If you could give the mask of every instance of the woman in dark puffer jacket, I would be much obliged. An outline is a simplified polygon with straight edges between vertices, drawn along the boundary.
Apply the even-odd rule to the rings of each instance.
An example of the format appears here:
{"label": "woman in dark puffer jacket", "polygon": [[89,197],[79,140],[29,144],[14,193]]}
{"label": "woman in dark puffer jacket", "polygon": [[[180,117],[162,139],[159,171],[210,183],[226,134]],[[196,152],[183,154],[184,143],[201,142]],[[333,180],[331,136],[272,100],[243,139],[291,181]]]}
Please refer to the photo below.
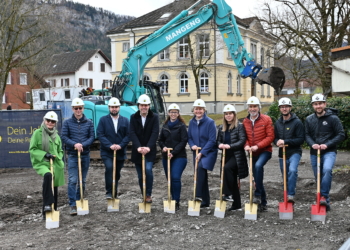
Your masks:
{"label": "woman in dark puffer jacket", "polygon": [[246,141],[246,135],[245,130],[242,124],[239,124],[236,114],[235,106],[231,105],[225,105],[223,112],[224,113],[223,124],[219,126],[218,130],[217,143],[219,149],[226,149],[224,170],[223,187],[223,200],[228,201],[233,201],[232,206],[228,211],[241,210],[241,201],[239,187],[239,183],[238,178],[242,179],[248,176],[248,169],[247,160],[244,149],[244,145]]}

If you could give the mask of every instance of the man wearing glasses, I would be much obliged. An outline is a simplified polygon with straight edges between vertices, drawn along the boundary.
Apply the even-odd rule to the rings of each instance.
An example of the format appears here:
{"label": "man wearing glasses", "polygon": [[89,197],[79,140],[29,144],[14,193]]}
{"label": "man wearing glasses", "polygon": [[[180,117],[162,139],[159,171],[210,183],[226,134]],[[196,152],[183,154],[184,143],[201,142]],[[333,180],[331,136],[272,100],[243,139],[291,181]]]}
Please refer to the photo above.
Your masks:
{"label": "man wearing glasses", "polygon": [[118,99],[113,97],[109,101],[108,105],[110,113],[108,115],[101,117],[97,129],[97,136],[100,142],[101,150],[100,148],[101,157],[104,163],[105,167],[105,177],[106,199],[113,199],[113,192],[112,188],[113,182],[113,163],[114,151],[116,151],[116,163],[115,186],[115,198],[117,198],[118,184],[121,174],[121,170],[124,165],[124,160],[127,159],[126,154],[126,148],[129,142],[129,122],[128,118],[124,117],[119,114],[120,108],[120,103]]}
{"label": "man wearing glasses", "polygon": [[80,200],[80,188],[77,184],[79,183],[78,164],[78,150],[81,154],[81,160],[83,191],[85,190],[86,179],[89,167],[90,159],[90,146],[94,140],[94,129],[92,121],[86,118],[87,117],[83,114],[84,108],[84,102],[79,98],[75,98],[72,102],[71,106],[72,106],[73,113],[72,117],[64,121],[62,129],[62,134],[61,138],[66,147],[68,158],[68,195],[71,215],[77,215],[76,200]]}
{"label": "man wearing glasses", "polygon": [[279,148],[279,156],[280,168],[283,176],[283,150],[282,150],[285,145],[289,146],[285,148],[286,156],[286,168],[287,186],[288,202],[294,203],[294,198],[296,190],[296,184],[298,176],[298,165],[301,158],[302,152],[301,145],[303,144],[305,137],[305,132],[303,124],[300,120],[296,115],[297,114],[291,112],[292,108],[292,101],[288,98],[284,97],[279,100],[279,108],[281,115],[274,125],[275,137],[274,142]]}

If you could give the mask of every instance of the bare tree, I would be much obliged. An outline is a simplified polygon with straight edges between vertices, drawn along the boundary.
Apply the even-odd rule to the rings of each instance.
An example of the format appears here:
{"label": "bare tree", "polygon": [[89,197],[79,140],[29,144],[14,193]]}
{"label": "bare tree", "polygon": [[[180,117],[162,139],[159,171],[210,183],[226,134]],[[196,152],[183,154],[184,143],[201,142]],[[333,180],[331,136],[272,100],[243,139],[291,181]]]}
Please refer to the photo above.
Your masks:
{"label": "bare tree", "polygon": [[[50,9],[39,1],[17,0],[1,0],[0,3],[0,97],[2,98],[5,92],[7,78],[11,69],[21,66],[21,67],[25,67],[38,62],[38,61],[32,59],[37,58],[44,51],[52,45],[47,38],[50,33],[50,29],[46,24],[47,19],[50,14]],[[20,56],[21,60],[17,61],[13,61],[14,56]]]}
{"label": "bare tree", "polygon": [[289,53],[290,50],[297,48],[301,58],[305,56],[309,61],[312,66],[314,72],[321,83],[324,94],[331,94],[331,80],[330,75],[326,73],[325,68],[330,64],[330,49],[342,46],[343,42],[349,39],[350,11],[350,5],[349,1],[343,0],[273,0],[264,4],[264,8],[260,18],[266,29],[271,35],[277,39],[279,45],[277,54],[281,57]]}

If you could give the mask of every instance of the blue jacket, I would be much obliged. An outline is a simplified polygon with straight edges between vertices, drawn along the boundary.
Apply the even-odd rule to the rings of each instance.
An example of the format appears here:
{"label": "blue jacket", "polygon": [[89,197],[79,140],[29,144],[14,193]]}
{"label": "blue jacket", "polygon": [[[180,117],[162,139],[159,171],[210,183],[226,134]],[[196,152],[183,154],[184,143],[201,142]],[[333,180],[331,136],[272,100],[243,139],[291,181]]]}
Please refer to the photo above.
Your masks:
{"label": "blue jacket", "polygon": [[91,120],[86,118],[84,113],[82,118],[78,120],[73,114],[71,118],[68,119],[63,122],[61,139],[63,143],[65,143],[68,154],[77,155],[77,151],[73,148],[76,143],[81,143],[83,146],[83,152],[80,154],[84,155],[89,154],[90,150],[90,145],[93,143],[95,135],[94,134],[94,128],[93,124]]}
{"label": "blue jacket", "polygon": [[100,142],[100,149],[101,157],[105,156],[113,158],[113,151],[109,148],[114,144],[118,144],[122,149],[117,151],[117,160],[123,160],[127,159],[126,154],[126,148],[130,140],[129,137],[129,120],[126,118],[120,115],[118,119],[117,134],[115,131],[114,124],[110,115],[105,116],[101,117],[97,129],[97,136]]}
{"label": "blue jacket", "polygon": [[[202,154],[200,161],[202,161],[203,168],[212,171],[214,168],[217,157],[216,133],[216,126],[214,120],[204,115],[202,119],[200,120],[198,126],[195,117],[190,120],[188,130],[188,143],[191,148],[195,145],[202,148],[199,152]],[[195,151],[193,151],[193,156],[195,159]]]}

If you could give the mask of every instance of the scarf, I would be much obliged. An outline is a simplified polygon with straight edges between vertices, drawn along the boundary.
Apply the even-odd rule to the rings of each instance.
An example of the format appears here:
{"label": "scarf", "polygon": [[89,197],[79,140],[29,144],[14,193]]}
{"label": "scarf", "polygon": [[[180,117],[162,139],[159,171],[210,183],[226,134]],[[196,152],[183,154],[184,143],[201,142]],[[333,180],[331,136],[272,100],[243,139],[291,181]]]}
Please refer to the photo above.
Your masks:
{"label": "scarf", "polygon": [[176,125],[179,123],[179,119],[178,119],[173,122],[172,123],[169,119],[168,124],[169,129],[171,129]]}
{"label": "scarf", "polygon": [[55,127],[51,130],[49,130],[44,123],[41,124],[42,132],[42,150],[48,153],[49,153],[49,137],[51,137],[51,138],[54,143],[57,133],[57,131]]}

